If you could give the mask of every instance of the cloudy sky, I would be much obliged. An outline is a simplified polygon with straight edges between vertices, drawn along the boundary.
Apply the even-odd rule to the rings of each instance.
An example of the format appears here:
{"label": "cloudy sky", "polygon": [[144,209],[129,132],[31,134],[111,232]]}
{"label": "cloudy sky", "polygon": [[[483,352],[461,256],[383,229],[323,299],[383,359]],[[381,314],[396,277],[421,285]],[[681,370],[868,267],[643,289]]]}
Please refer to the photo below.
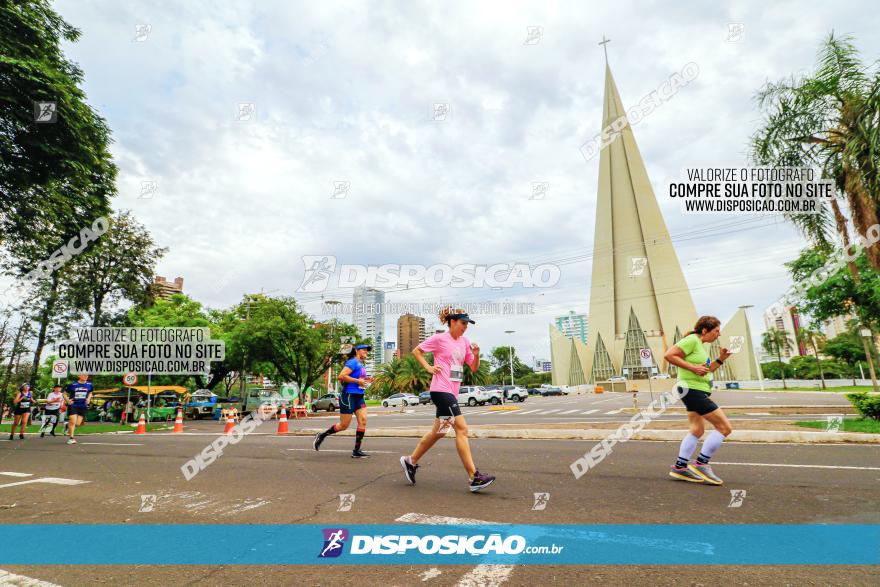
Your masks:
{"label": "cloudy sky", "polygon": [[[744,165],[747,139],[761,121],[752,96],[764,82],[811,70],[820,41],[830,32],[852,34],[867,61],[880,56],[880,17],[869,2],[739,2],[716,6],[703,2],[617,2],[599,5],[576,2],[127,2],[62,0],[55,5],[66,20],[83,31],[82,39],[64,50],[84,71],[88,100],[110,123],[120,176],[115,208],[132,210],[169,252],[158,273],[185,278],[185,292],[213,307],[232,305],[248,292],[294,295],[304,279],[304,255],[334,256],[339,264],[531,263],[560,261],[561,279],[555,288],[446,290],[427,288],[388,292],[386,302],[533,301],[536,313],[514,317],[484,315],[470,335],[485,349],[514,341],[524,358],[549,358],[547,326],[557,314],[587,311],[599,158],[587,162],[578,148],[600,130],[604,58],[598,42],[607,35],[610,63],[625,106],[633,105],[689,62],[698,63],[700,76],[633,128],[699,312],[727,318],[742,304],[754,304],[752,327],[764,330],[759,313],[791,284],[781,263],[792,259],[805,242],[789,225],[771,218],[684,215],[663,194],[664,185],[687,167]],[[321,319],[320,294],[296,294]],[[330,288],[324,298],[351,302],[351,290]],[[549,184],[544,199],[531,199],[533,181]],[[445,120],[434,120],[435,103],[449,105]],[[240,104],[254,104],[250,120],[239,120]],[[348,182],[344,197],[333,198],[336,182]],[[396,316],[386,320],[386,334],[393,338]]]}

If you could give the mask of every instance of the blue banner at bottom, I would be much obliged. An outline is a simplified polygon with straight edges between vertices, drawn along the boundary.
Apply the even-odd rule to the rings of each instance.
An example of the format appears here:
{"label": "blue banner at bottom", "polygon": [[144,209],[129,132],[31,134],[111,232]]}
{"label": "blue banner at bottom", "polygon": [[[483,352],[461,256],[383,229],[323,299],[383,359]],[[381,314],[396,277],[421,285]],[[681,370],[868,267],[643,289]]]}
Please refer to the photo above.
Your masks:
{"label": "blue banner at bottom", "polygon": [[20,524],[0,526],[3,535],[16,544],[32,546],[51,540],[51,549],[7,547],[0,552],[0,564],[69,565],[145,564],[150,565],[193,564],[312,565],[335,564],[459,565],[464,564],[561,564],[565,565],[622,564],[871,565],[880,564],[880,525],[441,525],[199,525],[69,525]]}

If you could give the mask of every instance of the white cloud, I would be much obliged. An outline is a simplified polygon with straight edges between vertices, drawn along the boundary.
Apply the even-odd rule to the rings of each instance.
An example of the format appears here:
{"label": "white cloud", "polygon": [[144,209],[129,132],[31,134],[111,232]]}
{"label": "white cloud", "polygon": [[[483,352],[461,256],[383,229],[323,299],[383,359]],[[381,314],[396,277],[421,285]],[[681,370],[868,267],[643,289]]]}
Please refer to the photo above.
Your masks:
{"label": "white cloud", "polygon": [[[213,306],[228,305],[260,287],[292,294],[301,281],[303,254],[329,254],[348,264],[532,261],[581,255],[581,262],[563,265],[563,281],[553,291],[519,292],[538,304],[538,315],[516,319],[518,344],[547,348],[547,325],[555,314],[587,310],[598,159],[586,163],[577,148],[600,130],[604,59],[598,41],[607,34],[610,61],[624,104],[633,104],[689,61],[699,63],[701,76],[634,129],[671,234],[686,233],[704,220],[682,214],[661,196],[664,183],[688,166],[744,163],[745,145],[759,118],[751,97],[764,81],[811,69],[819,42],[831,30],[853,33],[867,60],[880,53],[877,17],[866,2],[844,6],[746,2],[733,9],[697,3],[613,5],[506,3],[381,4],[164,2],[141,5],[60,0],[56,8],[85,35],[65,51],[84,68],[88,98],[107,117],[116,141],[113,150],[120,167],[118,208],[132,209],[169,251],[159,273],[185,276],[186,291]],[[676,247],[699,311],[727,317],[743,302],[764,308],[789,284],[781,263],[793,256],[802,240],[792,227],[781,225],[680,242]],[[473,332],[485,349],[506,343],[504,319],[483,320]],[[239,103],[254,102],[257,120],[245,123],[233,120]],[[742,43],[725,43],[729,21],[745,24]],[[151,200],[138,198],[142,180],[157,180],[160,190]],[[435,300],[445,293],[421,290],[388,298]],[[444,122],[430,120],[434,103],[449,103],[451,114]],[[547,199],[530,201],[531,183],[549,181]],[[346,199],[330,200],[334,181],[352,182]],[[524,45],[527,26],[543,26],[543,36],[537,44]],[[457,298],[486,300],[506,292],[473,291]],[[145,42],[133,42],[136,23],[153,27]]]}

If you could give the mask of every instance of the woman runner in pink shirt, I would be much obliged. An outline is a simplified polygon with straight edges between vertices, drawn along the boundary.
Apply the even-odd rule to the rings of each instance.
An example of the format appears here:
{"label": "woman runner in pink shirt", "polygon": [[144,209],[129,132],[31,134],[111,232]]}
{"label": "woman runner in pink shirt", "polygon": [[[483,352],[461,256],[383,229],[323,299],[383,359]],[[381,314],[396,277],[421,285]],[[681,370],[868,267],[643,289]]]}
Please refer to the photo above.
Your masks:
{"label": "woman runner in pink shirt", "polygon": [[[436,415],[432,430],[424,435],[411,455],[399,458],[409,484],[415,484],[415,476],[420,458],[442,437],[447,433],[450,426],[454,427],[456,448],[469,478],[469,488],[471,492],[477,492],[491,484],[496,477],[480,473],[475,467],[469,446],[467,425],[458,405],[458,395],[463,373],[463,365],[468,364],[473,372],[477,372],[480,362],[479,345],[470,343],[464,335],[469,325],[475,323],[464,310],[447,307],[440,312],[439,320],[449,328],[448,332],[435,334],[417,346],[412,354],[423,367],[433,375],[430,387],[431,400],[436,407]],[[424,357],[425,352],[433,353],[433,365],[429,364]]]}

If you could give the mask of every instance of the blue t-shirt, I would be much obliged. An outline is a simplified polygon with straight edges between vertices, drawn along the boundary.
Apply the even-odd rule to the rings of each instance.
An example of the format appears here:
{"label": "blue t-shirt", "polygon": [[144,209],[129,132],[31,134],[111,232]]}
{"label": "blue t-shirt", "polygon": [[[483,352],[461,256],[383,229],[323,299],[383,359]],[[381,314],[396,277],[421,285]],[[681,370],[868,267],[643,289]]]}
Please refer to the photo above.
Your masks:
{"label": "blue t-shirt", "polygon": [[[351,358],[345,363],[345,367],[349,368],[351,372],[349,376],[356,379],[360,379],[366,377],[366,369],[357,358]],[[365,389],[359,387],[358,383],[346,382],[343,389],[344,393],[355,394],[363,394]]]}
{"label": "blue t-shirt", "polygon": [[76,382],[67,386],[68,395],[72,401],[72,405],[78,407],[87,407],[86,401],[88,396],[92,391],[92,385],[90,382],[80,383]]}

